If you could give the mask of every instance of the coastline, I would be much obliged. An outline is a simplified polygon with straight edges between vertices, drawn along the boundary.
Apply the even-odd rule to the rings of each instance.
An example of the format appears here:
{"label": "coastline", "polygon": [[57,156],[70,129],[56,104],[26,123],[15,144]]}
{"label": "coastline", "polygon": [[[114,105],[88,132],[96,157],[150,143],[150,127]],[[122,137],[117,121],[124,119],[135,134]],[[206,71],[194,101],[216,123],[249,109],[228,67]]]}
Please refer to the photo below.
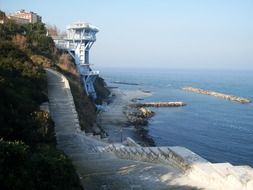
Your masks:
{"label": "coastline", "polygon": [[124,90],[117,88],[111,89],[112,96],[109,101],[108,105],[106,105],[104,110],[99,113],[97,117],[97,122],[103,129],[107,133],[108,137],[108,142],[119,143],[124,142],[128,136],[138,143],[143,146],[155,146],[154,140],[148,135],[148,126],[136,125],[132,124],[128,119],[127,114],[136,110],[136,108],[129,106],[140,99],[153,95],[149,92],[147,92],[140,90]]}

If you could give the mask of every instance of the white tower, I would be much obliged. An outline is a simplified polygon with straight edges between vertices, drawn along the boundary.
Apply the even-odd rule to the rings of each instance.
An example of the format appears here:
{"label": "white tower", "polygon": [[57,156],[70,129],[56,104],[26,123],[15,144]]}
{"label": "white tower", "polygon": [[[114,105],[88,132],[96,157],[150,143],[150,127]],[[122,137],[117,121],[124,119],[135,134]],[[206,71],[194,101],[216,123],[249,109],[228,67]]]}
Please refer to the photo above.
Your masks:
{"label": "white tower", "polygon": [[89,58],[89,51],[93,44],[96,40],[96,33],[99,31],[98,28],[88,23],[82,22],[78,22],[71,25],[67,26],[67,37],[62,40],[58,40],[56,39],[54,40],[58,48],[67,50],[69,53],[74,59],[84,86],[84,88],[88,96],[91,96],[94,100],[97,98],[95,89],[93,84],[95,80],[99,73],[99,71],[92,71],[90,67]]}

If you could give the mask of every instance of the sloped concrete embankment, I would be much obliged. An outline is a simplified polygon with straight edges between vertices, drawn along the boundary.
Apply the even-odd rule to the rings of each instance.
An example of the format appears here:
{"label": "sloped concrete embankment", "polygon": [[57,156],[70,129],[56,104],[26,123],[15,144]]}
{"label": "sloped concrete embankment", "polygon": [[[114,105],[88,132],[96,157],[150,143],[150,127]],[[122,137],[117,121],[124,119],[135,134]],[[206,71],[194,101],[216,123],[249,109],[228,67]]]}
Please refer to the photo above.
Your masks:
{"label": "sloped concrete embankment", "polygon": [[106,147],[102,147],[98,148],[100,152],[114,152],[118,157],[126,159],[136,160],[156,163],[171,164],[179,168],[183,171],[192,179],[200,184],[204,187],[210,187],[215,189],[246,190],[253,190],[253,169],[248,166],[234,166],[229,163],[211,163],[193,152],[183,147],[173,146],[175,147],[129,147],[119,144],[112,144]]}

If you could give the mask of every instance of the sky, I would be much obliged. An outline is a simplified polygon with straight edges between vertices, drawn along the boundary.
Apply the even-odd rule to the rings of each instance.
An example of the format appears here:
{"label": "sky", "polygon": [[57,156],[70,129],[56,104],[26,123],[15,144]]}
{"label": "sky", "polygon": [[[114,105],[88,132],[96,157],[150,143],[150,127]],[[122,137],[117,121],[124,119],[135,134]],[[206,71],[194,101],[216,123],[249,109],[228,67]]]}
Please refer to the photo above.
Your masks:
{"label": "sky", "polygon": [[61,30],[65,30],[65,26],[77,21],[85,21],[97,26],[101,30],[97,34],[97,40],[90,51],[90,62],[97,67],[142,68],[155,68],[168,69],[172,68],[201,69],[242,69],[249,70],[253,69],[253,0],[87,0],[74,0],[70,1],[64,0],[0,0],[0,9],[8,13],[14,12],[21,9],[29,10],[37,13],[42,16],[43,22],[59,27]]}

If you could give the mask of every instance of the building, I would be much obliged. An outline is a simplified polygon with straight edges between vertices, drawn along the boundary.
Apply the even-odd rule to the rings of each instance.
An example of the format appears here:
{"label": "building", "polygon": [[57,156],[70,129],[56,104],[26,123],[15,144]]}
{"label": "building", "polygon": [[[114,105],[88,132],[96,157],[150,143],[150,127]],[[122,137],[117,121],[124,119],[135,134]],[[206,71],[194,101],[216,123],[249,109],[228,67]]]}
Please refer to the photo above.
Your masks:
{"label": "building", "polygon": [[42,22],[42,17],[40,16],[36,13],[30,11],[30,12],[24,10],[20,10],[15,13],[10,15],[9,18],[16,21],[18,23],[22,24],[27,23],[31,23]]}
{"label": "building", "polygon": [[4,24],[8,19],[6,16],[5,12],[4,12],[0,10],[0,24]]}
{"label": "building", "polygon": [[29,23],[29,20],[24,18],[13,16],[12,16],[7,17],[11,20],[12,20],[19,24],[25,24]]}
{"label": "building", "polygon": [[65,38],[55,37],[54,40],[55,43],[57,48],[63,50],[68,51],[68,53],[72,56],[75,61],[76,66],[80,74],[80,77],[83,83],[84,89],[87,95],[94,99],[94,101],[97,97],[96,91],[94,85],[95,80],[99,74],[99,71],[95,71],[91,69],[89,59],[89,52],[92,46],[96,40],[96,34],[99,30],[98,28],[88,23],[84,22],[77,22],[73,24],[68,26],[67,27],[67,35]]}

